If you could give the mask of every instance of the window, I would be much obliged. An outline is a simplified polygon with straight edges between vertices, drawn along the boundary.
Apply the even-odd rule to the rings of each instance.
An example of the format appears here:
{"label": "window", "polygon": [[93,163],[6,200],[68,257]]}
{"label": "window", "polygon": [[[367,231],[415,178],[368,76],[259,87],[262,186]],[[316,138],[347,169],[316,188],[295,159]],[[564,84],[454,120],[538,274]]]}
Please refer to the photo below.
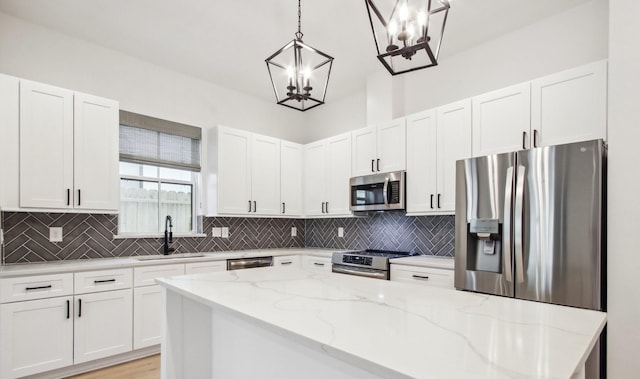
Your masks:
{"label": "window", "polygon": [[120,194],[119,235],[153,235],[164,232],[166,215],[172,216],[173,233],[191,234],[196,232],[196,207],[199,187],[200,155],[200,129],[184,125],[121,111],[120,116]]}

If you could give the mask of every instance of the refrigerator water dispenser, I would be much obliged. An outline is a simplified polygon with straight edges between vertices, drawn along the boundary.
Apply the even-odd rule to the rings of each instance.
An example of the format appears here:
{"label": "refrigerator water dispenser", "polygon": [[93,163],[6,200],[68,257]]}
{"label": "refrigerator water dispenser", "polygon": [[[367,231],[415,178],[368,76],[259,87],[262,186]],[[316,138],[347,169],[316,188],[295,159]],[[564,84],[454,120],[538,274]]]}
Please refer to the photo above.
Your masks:
{"label": "refrigerator water dispenser", "polygon": [[502,226],[498,219],[479,218],[469,220],[468,227],[469,236],[468,241],[470,245],[467,251],[469,255],[467,259],[469,270],[479,271],[502,272],[500,261],[501,254]]}

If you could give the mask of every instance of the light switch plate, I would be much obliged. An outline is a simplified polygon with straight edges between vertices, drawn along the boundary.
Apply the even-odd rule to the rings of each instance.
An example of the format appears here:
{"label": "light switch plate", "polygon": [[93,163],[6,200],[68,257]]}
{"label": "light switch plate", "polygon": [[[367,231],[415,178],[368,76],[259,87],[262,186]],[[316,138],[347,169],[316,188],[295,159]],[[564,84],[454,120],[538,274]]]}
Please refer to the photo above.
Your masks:
{"label": "light switch plate", "polygon": [[342,237],[340,238],[344,237],[344,229],[343,227],[339,227],[338,230],[338,237]]}
{"label": "light switch plate", "polygon": [[213,227],[212,230],[212,236],[215,237],[222,237],[222,228],[220,227]]}
{"label": "light switch plate", "polygon": [[221,237],[224,238],[229,238],[229,228],[227,227],[222,227],[221,230],[222,228],[222,233]]}
{"label": "light switch plate", "polygon": [[291,237],[296,237],[297,235],[297,229],[296,227],[292,227],[291,230]]}
{"label": "light switch plate", "polygon": [[51,227],[49,228],[50,234],[49,238],[50,242],[62,242],[63,240],[63,228],[61,227]]}

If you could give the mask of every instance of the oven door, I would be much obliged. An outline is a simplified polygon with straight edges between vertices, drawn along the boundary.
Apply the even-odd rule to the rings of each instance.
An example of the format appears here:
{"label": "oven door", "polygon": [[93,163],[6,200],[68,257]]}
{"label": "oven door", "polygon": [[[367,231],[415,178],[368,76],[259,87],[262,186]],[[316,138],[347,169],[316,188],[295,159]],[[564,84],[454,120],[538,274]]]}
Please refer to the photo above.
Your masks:
{"label": "oven door", "polygon": [[405,208],[405,171],[397,172],[357,177],[351,178],[350,183],[350,211],[356,211],[396,210]]}
{"label": "oven door", "polygon": [[381,270],[366,268],[351,266],[342,265],[336,264],[332,264],[332,272],[358,276],[360,276],[378,279],[389,280],[389,271],[385,270]]}

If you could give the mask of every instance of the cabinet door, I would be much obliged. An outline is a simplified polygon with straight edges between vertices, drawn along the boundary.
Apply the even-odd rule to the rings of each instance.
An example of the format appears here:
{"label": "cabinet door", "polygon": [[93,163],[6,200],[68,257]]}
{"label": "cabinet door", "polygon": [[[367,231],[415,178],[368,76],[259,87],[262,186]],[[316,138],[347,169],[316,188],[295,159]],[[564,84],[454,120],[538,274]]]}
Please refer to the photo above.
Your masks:
{"label": "cabinet door", "polygon": [[376,165],[377,153],[376,149],[377,149],[376,127],[368,127],[351,132],[352,145],[352,176],[361,176],[371,174],[377,172]]}
{"label": "cabinet door", "polygon": [[378,125],[377,130],[377,153],[376,168],[378,172],[388,172],[406,170],[406,129],[405,118]]}
{"label": "cabinet door", "polygon": [[223,214],[247,214],[251,211],[249,203],[251,200],[251,172],[250,168],[251,160],[250,152],[251,138],[251,133],[226,127],[218,127],[218,213]]}
{"label": "cabinet door", "polygon": [[317,270],[327,272],[331,272],[332,268],[331,258],[325,257],[307,256],[303,256],[301,264],[303,269]]}
{"label": "cabinet door", "polygon": [[24,207],[65,209],[72,207],[73,169],[73,93],[67,90],[42,84],[26,81],[21,81],[20,86],[20,206]]}
{"label": "cabinet door", "polygon": [[74,363],[77,364],[121,353],[132,351],[132,289],[124,290],[112,291],[88,294],[75,297],[74,344]]}
{"label": "cabinet door", "polygon": [[568,70],[536,80],[532,82],[532,128],[537,135],[535,143],[539,147],[595,139],[606,139],[607,113],[607,65],[605,60],[595,63]]}
{"label": "cabinet door", "polygon": [[14,210],[19,207],[19,94],[19,79],[14,77],[0,74],[0,136],[0,160],[2,163],[0,166],[0,176],[2,180],[0,183],[0,207],[5,210],[10,208]]}
{"label": "cabinet door", "polygon": [[299,268],[301,267],[300,256],[298,255],[290,255],[288,256],[277,256],[273,257],[273,267],[294,267]]}
{"label": "cabinet door", "polygon": [[222,272],[227,270],[227,260],[221,260],[217,261],[202,262],[190,263],[185,263],[185,274],[194,274],[216,272]]}
{"label": "cabinet door", "polygon": [[0,305],[0,370],[0,377],[7,379],[21,377],[72,365],[73,361],[73,300],[71,296],[20,302]]}
{"label": "cabinet door", "polygon": [[408,116],[407,121],[407,179],[406,183],[407,209],[407,214],[428,212],[435,211],[437,190],[436,179],[437,172],[436,149],[437,127],[435,109]]}
{"label": "cabinet door", "polygon": [[525,83],[473,97],[473,156],[480,156],[522,150],[530,147],[530,83]]}
{"label": "cabinet door", "polygon": [[350,195],[351,161],[351,134],[347,133],[327,139],[327,153],[326,157],[327,161],[327,194],[325,210],[327,214],[336,215],[350,215]]}
{"label": "cabinet door", "polygon": [[327,169],[326,162],[326,150],[325,141],[323,140],[305,146],[304,151],[304,194],[305,214],[310,216],[321,215],[325,214],[323,205],[326,201],[326,173]]}
{"label": "cabinet door", "polygon": [[466,100],[458,102],[438,108],[437,154],[437,177],[438,195],[436,199],[436,206],[438,211],[455,212],[456,161],[460,159],[471,158],[471,100]]}
{"label": "cabinet door", "polygon": [[279,214],[281,210],[280,203],[280,139],[252,134],[251,153],[252,157],[251,164],[251,199],[253,202],[253,213],[264,215],[272,215]]}
{"label": "cabinet door", "polygon": [[133,294],[133,349],[138,349],[154,345],[160,344],[161,340],[163,312],[162,305],[162,291],[159,285],[135,288],[134,287]]}
{"label": "cabinet door", "polygon": [[285,141],[281,141],[281,184],[280,188],[281,200],[281,214],[289,216],[298,216],[302,215],[302,178],[303,150],[302,145]]}
{"label": "cabinet door", "polygon": [[74,93],[74,192],[73,196],[75,208],[97,210],[117,211],[119,207],[119,106],[118,102],[85,94]]}

